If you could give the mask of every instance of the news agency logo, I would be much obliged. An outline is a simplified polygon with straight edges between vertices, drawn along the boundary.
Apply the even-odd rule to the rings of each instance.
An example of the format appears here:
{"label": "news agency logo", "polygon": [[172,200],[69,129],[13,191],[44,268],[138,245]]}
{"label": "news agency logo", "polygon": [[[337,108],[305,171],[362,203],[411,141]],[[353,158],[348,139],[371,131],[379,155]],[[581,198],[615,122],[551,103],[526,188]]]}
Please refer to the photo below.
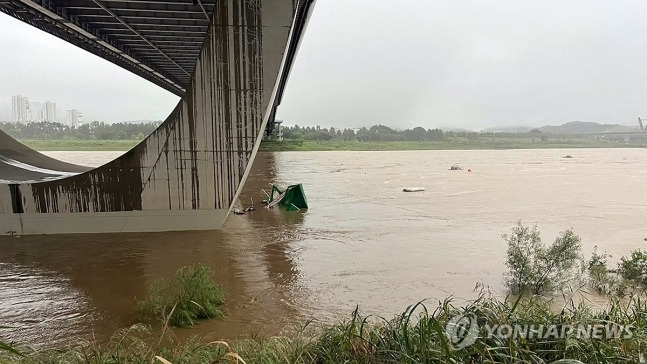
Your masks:
{"label": "news agency logo", "polygon": [[463,349],[475,343],[479,335],[479,331],[478,321],[476,315],[470,313],[470,314],[455,316],[449,320],[446,326],[446,332],[448,335],[451,343],[455,349]]}
{"label": "news agency logo", "polygon": [[473,313],[451,317],[446,326],[446,333],[454,349],[459,350],[474,344],[480,337],[484,339],[513,340],[522,339],[551,340],[564,340],[568,337],[573,337],[579,339],[611,340],[616,339],[629,339],[633,336],[635,327],[620,325],[610,322],[591,324],[552,324],[548,325],[542,324],[486,324],[481,328],[478,324],[478,319]]}

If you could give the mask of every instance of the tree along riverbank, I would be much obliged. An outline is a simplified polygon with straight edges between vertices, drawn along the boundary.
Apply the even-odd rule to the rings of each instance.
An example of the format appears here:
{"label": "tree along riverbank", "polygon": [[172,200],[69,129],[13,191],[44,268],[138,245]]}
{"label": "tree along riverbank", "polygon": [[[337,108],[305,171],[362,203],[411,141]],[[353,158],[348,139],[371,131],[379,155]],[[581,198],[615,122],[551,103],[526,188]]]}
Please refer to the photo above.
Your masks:
{"label": "tree along riverbank", "polygon": [[[498,136],[459,137],[437,141],[379,141],[331,140],[326,141],[306,140],[262,141],[259,151],[386,151],[409,150],[477,150],[500,149],[540,149],[563,148],[647,148],[647,139],[624,141],[593,137],[569,136],[549,138],[543,141],[536,138],[507,136]],[[126,151],[138,144],[141,140],[100,140],[62,139],[58,140],[24,139],[20,141],[34,149],[41,151]]]}

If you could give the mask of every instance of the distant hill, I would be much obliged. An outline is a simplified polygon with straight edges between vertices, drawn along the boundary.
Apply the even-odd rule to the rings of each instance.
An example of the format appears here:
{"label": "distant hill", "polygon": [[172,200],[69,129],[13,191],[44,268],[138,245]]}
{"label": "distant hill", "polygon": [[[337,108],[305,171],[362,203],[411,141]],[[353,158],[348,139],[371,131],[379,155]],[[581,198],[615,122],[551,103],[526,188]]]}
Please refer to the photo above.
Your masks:
{"label": "distant hill", "polygon": [[613,129],[620,128],[631,128],[628,126],[616,124],[601,124],[594,122],[572,121],[558,126],[549,125],[538,128],[540,130],[546,133],[563,134],[592,133],[601,133],[606,132]]}
{"label": "distant hill", "polygon": [[[481,132],[500,133],[526,133],[532,130],[539,130],[545,133],[554,134],[568,134],[591,133],[611,133],[634,132],[640,131],[638,125],[631,125],[609,124],[602,124],[594,122],[576,121],[572,121],[561,125],[547,125],[537,128],[525,126],[511,126],[491,127],[481,130]],[[443,128],[443,130],[452,130]]]}

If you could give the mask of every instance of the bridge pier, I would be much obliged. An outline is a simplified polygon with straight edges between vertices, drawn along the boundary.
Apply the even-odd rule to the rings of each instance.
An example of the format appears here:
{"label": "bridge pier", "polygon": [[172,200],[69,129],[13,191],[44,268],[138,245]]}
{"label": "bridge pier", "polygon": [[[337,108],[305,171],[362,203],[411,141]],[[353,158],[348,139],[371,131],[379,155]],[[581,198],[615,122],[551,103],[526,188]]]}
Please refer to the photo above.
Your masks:
{"label": "bridge pier", "polygon": [[194,71],[182,99],[162,125],[136,147],[115,160],[93,170],[50,159],[22,145],[0,131],[0,233],[37,234],[192,230],[220,229],[245,181],[268,121],[274,117],[312,5],[310,0],[241,1],[237,0],[216,1],[209,27]]}

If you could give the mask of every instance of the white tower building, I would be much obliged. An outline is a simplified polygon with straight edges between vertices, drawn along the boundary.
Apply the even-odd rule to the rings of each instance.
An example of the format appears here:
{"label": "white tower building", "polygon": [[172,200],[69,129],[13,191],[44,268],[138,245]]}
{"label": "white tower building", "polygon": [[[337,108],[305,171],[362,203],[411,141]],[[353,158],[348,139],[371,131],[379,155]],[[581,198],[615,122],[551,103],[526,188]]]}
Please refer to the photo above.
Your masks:
{"label": "white tower building", "polygon": [[43,104],[42,113],[42,121],[56,122],[56,104],[53,102],[47,101]]}
{"label": "white tower building", "polygon": [[12,96],[12,121],[18,123],[24,123],[32,121],[31,110],[29,105],[29,101],[28,97],[24,97],[20,95],[15,95],[17,96]]}
{"label": "white tower building", "polygon": [[71,109],[73,110],[67,110],[66,113],[67,124],[75,128],[79,126],[79,123],[83,122],[82,121],[82,114],[79,110],[75,109]]}

